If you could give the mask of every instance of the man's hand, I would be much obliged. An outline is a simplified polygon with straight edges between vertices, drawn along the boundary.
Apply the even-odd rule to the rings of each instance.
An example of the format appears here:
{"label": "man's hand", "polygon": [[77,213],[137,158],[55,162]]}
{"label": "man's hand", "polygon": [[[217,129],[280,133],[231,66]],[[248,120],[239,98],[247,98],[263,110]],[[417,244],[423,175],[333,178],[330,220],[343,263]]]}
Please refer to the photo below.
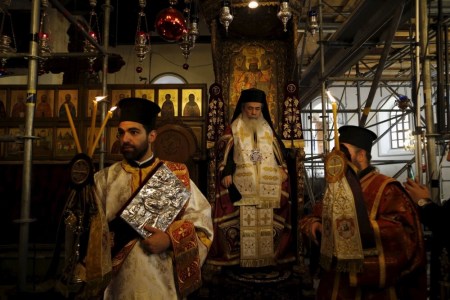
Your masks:
{"label": "man's hand", "polygon": [[222,185],[226,188],[228,188],[232,183],[232,176],[230,175],[226,175],[228,176],[223,177],[221,181]]}
{"label": "man's hand", "polygon": [[313,222],[311,225],[311,229],[310,236],[311,240],[316,244],[319,245],[319,236],[321,235],[322,231],[322,224],[319,222]]}
{"label": "man's hand", "polygon": [[279,174],[281,178],[281,182],[283,182],[287,180],[288,179],[288,175],[285,170],[281,165],[279,168]]}
{"label": "man's hand", "polygon": [[419,183],[417,178],[414,180],[408,178],[406,182],[403,183],[404,186],[406,190],[414,202],[415,202],[416,204],[419,199],[426,198],[430,199],[431,197],[428,187]]}
{"label": "man's hand", "polygon": [[149,232],[153,234],[152,235],[141,242],[144,249],[148,252],[152,254],[159,254],[165,251],[169,248],[171,244],[169,235],[163,231],[145,224],[144,228]]}

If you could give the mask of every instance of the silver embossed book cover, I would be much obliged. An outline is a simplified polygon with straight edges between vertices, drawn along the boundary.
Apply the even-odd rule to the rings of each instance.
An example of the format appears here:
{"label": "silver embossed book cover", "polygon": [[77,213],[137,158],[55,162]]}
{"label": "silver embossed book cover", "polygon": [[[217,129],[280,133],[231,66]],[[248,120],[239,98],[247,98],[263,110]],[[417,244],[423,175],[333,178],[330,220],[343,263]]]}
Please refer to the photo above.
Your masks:
{"label": "silver embossed book cover", "polygon": [[144,238],[151,235],[148,231],[144,229],[144,225],[149,225],[164,231],[168,228],[190,197],[190,192],[181,181],[166,165],[162,164],[154,174],[140,190],[123,211],[120,216],[128,223]]}

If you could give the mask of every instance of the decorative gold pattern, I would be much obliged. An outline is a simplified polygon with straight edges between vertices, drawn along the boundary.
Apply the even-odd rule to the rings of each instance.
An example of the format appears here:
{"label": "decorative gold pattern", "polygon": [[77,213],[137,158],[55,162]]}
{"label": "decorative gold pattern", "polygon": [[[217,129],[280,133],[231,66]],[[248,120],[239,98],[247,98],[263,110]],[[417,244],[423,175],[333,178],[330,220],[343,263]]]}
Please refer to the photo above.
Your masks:
{"label": "decorative gold pattern", "polygon": [[336,270],[346,272],[358,272],[362,267],[364,257],[358,222],[357,218],[355,202],[352,190],[345,176],[346,166],[347,162],[343,153],[335,149],[328,156],[326,160],[327,186],[323,202],[322,225],[323,223],[323,236],[321,246],[321,266],[328,270],[331,266],[333,258],[336,258]]}
{"label": "decorative gold pattern", "polygon": [[171,239],[174,252],[175,270],[177,278],[177,283],[180,294],[184,297],[198,288],[202,285],[200,263],[195,227],[191,222],[183,221],[176,221],[169,227],[168,232]]}
{"label": "decorative gold pattern", "polygon": [[334,183],[340,180],[341,180],[344,175],[347,168],[347,165],[345,155],[340,151],[335,150],[328,154],[325,159],[325,166],[326,178],[327,182]]}
{"label": "decorative gold pattern", "polygon": [[273,209],[259,209],[254,206],[240,206],[240,218],[241,262],[241,266],[246,267],[260,267],[270,265],[274,263],[273,225]]}
{"label": "decorative gold pattern", "polygon": [[[234,158],[236,165],[236,172],[234,173],[235,183],[243,198],[239,201],[234,203],[235,206],[242,205],[256,205],[260,208],[274,208],[279,207],[280,197],[280,180],[277,165],[272,150],[272,144],[273,140],[267,138],[266,133],[271,131],[270,127],[265,121],[258,128],[256,133],[257,139],[255,144],[252,130],[246,126],[239,117],[233,124],[233,132],[237,133],[235,137],[239,142],[235,143]],[[259,151],[259,159],[255,160],[254,155],[255,146]]]}
{"label": "decorative gold pattern", "polygon": [[303,140],[303,133],[302,129],[301,116],[300,101],[299,101],[297,84],[294,82],[288,82],[285,88],[284,93],[285,91],[284,99],[282,107],[282,119],[281,136],[284,142],[287,147],[296,147],[299,141]]}

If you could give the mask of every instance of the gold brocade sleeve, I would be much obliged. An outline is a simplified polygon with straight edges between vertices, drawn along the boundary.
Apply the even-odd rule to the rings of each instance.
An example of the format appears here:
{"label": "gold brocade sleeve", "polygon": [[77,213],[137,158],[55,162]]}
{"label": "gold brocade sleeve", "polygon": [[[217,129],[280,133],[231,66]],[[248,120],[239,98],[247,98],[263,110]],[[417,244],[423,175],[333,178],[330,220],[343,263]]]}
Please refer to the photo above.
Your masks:
{"label": "gold brocade sleeve", "polygon": [[202,286],[201,275],[201,269],[200,258],[198,248],[197,234],[193,223],[185,220],[179,220],[170,225],[167,231],[171,240],[173,250],[173,254],[175,277],[179,294],[184,297]]}

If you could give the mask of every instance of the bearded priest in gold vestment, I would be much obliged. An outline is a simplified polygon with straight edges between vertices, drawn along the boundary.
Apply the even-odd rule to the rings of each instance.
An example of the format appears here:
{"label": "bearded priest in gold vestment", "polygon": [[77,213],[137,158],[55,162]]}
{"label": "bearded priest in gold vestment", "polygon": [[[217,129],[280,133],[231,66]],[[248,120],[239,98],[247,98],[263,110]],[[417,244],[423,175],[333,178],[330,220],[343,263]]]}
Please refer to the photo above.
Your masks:
{"label": "bearded priest in gold vestment", "polygon": [[217,143],[216,153],[218,162],[218,170],[216,188],[216,198],[213,207],[213,220],[215,239],[209,254],[208,263],[220,266],[239,265],[246,268],[256,268],[276,265],[294,260],[294,256],[288,253],[289,246],[292,245],[291,238],[289,191],[288,173],[282,146],[273,128],[267,105],[265,92],[253,88],[242,91],[231,124]]}

